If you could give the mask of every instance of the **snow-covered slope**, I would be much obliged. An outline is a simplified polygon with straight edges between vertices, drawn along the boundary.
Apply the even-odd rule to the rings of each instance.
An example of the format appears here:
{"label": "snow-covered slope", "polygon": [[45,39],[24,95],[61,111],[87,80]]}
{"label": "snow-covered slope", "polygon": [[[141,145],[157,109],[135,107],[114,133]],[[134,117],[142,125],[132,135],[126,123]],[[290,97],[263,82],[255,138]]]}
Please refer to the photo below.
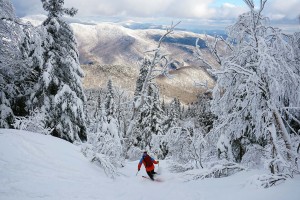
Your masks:
{"label": "snow-covered slope", "polygon": [[141,177],[146,174],[143,168],[136,177],[137,163],[139,161],[127,162],[125,167],[120,170],[120,176],[115,180],[108,179],[100,168],[90,163],[80,152],[80,148],[58,138],[22,131],[0,129],[0,200],[29,200],[33,199],[50,200],[149,200],[165,200],[169,199],[176,200],[298,200],[300,196],[300,178],[297,177],[278,186],[267,189],[261,189],[247,184],[247,179],[253,175],[261,173],[260,171],[252,171],[242,172],[226,178],[214,179],[209,179],[186,182],[182,175],[178,174],[173,174],[168,171],[167,162],[161,161],[160,167],[155,169],[162,173],[157,177],[164,182],[154,182]]}

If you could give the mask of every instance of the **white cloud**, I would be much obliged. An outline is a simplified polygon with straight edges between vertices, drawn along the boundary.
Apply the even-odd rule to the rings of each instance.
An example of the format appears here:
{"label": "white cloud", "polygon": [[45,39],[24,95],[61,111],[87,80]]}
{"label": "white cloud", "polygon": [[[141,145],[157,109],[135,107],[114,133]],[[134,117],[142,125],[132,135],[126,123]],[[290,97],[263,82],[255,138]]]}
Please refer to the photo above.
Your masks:
{"label": "white cloud", "polygon": [[196,18],[210,18],[214,17],[215,13],[214,9],[209,7],[209,5],[214,1],[212,0],[200,0],[202,1],[196,0],[173,0],[172,4],[164,11],[166,12],[168,17],[177,17]]}
{"label": "white cloud", "polygon": [[[221,0],[65,0],[66,7],[74,7],[79,9],[78,17],[97,16],[106,16],[113,17],[111,16],[138,17],[150,17],[154,18],[159,17],[182,18],[213,19],[234,19],[240,14],[248,10],[245,5],[234,5],[234,3],[224,3],[220,6],[211,6]],[[268,0],[264,14],[268,16],[272,19],[295,18],[300,14],[299,7],[300,9],[300,0]],[[38,14],[42,12],[42,5],[40,0],[12,0],[18,14],[22,16],[28,14]]]}
{"label": "white cloud", "polygon": [[224,3],[218,10],[218,14],[219,18],[226,19],[232,19],[236,18],[241,14],[248,11],[246,7],[238,6],[228,3]]}
{"label": "white cloud", "polygon": [[66,6],[73,6],[79,8],[79,15],[113,15],[117,16],[122,15],[142,17],[153,17],[157,16],[170,17],[211,17],[214,13],[213,9],[209,8],[209,4],[213,2],[213,0],[154,0],[86,0],[84,1],[80,0],[65,0]]}
{"label": "white cloud", "polygon": [[265,14],[274,20],[286,18],[289,19],[293,19],[300,15],[300,0],[272,0],[268,1],[265,12]]}

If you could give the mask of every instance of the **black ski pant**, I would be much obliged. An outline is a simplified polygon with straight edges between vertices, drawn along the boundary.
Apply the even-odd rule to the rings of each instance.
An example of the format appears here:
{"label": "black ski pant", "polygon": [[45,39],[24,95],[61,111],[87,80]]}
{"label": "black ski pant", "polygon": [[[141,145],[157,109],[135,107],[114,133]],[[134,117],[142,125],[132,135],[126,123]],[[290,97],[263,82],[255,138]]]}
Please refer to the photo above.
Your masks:
{"label": "black ski pant", "polygon": [[153,169],[152,171],[147,171],[147,173],[151,180],[154,180],[154,174],[156,174],[156,171],[155,173]]}

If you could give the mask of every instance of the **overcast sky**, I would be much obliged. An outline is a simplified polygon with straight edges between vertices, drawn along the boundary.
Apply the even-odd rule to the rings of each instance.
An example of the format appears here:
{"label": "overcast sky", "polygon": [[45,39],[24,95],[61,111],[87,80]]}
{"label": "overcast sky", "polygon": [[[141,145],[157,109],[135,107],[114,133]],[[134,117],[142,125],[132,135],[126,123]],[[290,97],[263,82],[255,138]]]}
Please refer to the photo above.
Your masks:
{"label": "overcast sky", "polygon": [[[87,19],[90,17],[95,16],[108,18],[109,17],[117,17],[121,19],[138,18],[148,19],[152,21],[159,18],[190,19],[202,21],[219,20],[225,21],[234,19],[240,14],[248,10],[247,9],[243,0],[65,0],[66,7],[76,7],[79,11],[77,17]],[[300,0],[268,0],[264,14],[272,20],[279,20],[284,21],[288,20],[297,23],[297,18],[300,13]],[[42,5],[40,0],[12,0],[15,7],[17,15],[20,17],[27,15],[40,14],[42,13]],[[258,4],[259,0],[254,0]]]}

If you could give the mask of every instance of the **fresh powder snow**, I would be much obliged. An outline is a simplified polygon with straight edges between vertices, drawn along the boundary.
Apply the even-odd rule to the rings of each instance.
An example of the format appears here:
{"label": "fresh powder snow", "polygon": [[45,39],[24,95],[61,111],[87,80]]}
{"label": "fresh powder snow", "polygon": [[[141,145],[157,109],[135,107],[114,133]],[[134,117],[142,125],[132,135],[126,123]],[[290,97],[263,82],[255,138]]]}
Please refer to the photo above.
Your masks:
{"label": "fresh powder snow", "polygon": [[114,180],[107,177],[102,169],[91,162],[82,155],[80,146],[76,146],[61,139],[46,135],[16,130],[0,129],[0,200],[27,200],[31,199],[54,200],[60,200],[64,199],[69,200],[119,200],[149,200],[147,199],[165,200],[169,199],[176,200],[267,200],[299,200],[300,194],[300,177],[296,176],[294,179],[290,179],[279,185],[266,189],[256,187],[251,178],[257,175],[266,173],[261,170],[252,170],[240,172],[234,175],[224,178],[212,178],[201,180],[187,181],[184,173],[171,173],[168,169],[169,161],[160,161],[160,166],[156,165],[156,171],[161,173],[156,177],[163,182],[153,182],[142,177],[147,175],[143,167],[136,176],[138,161],[126,161],[125,166],[119,170],[119,175]]}

